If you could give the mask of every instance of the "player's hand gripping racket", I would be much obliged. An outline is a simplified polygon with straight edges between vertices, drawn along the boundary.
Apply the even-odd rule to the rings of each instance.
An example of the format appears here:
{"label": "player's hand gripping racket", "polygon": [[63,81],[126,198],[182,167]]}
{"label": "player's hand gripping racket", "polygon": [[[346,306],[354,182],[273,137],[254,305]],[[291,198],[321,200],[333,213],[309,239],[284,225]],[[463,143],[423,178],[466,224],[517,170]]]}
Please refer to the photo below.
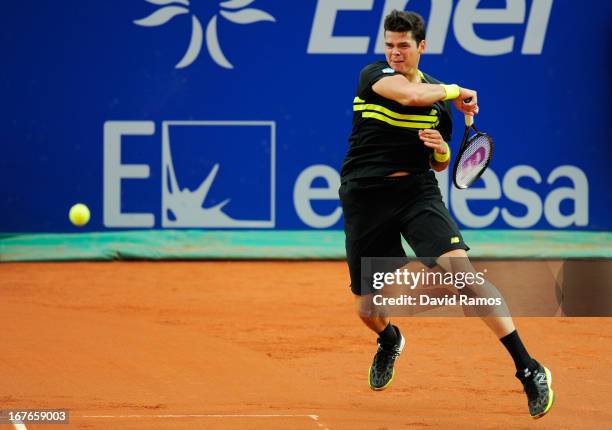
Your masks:
{"label": "player's hand gripping racket", "polygon": [[[492,156],[493,150],[493,139],[487,134],[479,131],[473,124],[473,116],[465,115],[465,122],[466,126],[463,138],[457,155],[455,159],[453,170],[453,180],[456,187],[460,189],[465,189],[471,186],[484,172],[488,166]],[[474,130],[475,134],[468,138],[470,129]],[[471,99],[466,99],[467,103]]]}

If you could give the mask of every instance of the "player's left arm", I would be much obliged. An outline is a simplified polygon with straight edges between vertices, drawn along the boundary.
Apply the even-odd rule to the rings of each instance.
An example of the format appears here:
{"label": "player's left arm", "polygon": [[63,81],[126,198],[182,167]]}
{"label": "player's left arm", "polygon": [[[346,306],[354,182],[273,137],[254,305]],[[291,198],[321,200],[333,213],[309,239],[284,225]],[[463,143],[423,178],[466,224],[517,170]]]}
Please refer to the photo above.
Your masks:
{"label": "player's left arm", "polygon": [[423,141],[424,145],[432,149],[433,151],[430,160],[430,164],[433,170],[440,172],[447,168],[450,162],[450,148],[443,138],[439,131],[434,129],[425,129],[423,130],[419,130],[419,138]]}

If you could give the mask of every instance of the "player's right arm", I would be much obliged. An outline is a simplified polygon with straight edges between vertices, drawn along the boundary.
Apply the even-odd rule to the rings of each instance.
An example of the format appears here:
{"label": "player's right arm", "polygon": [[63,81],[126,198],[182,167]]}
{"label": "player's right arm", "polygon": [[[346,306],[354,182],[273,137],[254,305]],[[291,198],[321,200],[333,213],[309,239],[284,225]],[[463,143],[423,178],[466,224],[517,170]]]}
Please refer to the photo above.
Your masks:
{"label": "player's right arm", "polygon": [[[437,84],[417,83],[412,83],[403,75],[398,74],[380,79],[372,86],[372,90],[383,97],[397,102],[405,106],[430,106],[436,102],[448,99],[448,95],[447,90],[444,85]],[[476,91],[465,88],[459,87],[459,95],[454,99],[454,103],[457,109],[463,113],[472,115],[478,111],[477,96]],[[464,104],[464,100],[472,98],[470,102]]]}

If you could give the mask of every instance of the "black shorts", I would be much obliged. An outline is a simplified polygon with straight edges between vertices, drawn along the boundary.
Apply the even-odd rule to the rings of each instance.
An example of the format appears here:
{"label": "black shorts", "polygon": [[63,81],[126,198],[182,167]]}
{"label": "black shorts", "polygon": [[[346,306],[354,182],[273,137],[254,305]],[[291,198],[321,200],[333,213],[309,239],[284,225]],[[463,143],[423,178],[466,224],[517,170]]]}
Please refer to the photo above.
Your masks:
{"label": "black shorts", "polygon": [[358,296],[364,294],[361,284],[361,257],[406,257],[401,241],[401,235],[405,238],[417,257],[429,267],[434,267],[436,258],[450,250],[459,249],[469,250],[456,224],[443,202],[433,170],[401,177],[385,177],[352,179],[340,185],[339,194],[344,214],[344,226],[346,237],[346,251],[351,281],[351,291]]}

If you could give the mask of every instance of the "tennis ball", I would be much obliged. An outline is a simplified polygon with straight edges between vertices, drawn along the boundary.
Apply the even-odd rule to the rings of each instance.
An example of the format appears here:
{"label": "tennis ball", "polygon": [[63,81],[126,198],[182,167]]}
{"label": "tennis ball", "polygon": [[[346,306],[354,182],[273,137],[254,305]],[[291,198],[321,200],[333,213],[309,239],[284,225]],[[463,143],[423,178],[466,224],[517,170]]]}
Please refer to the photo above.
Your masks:
{"label": "tennis ball", "polygon": [[85,205],[81,203],[77,203],[70,208],[69,215],[69,219],[74,225],[79,227],[83,226],[89,222],[90,218],[90,212],[89,208]]}

